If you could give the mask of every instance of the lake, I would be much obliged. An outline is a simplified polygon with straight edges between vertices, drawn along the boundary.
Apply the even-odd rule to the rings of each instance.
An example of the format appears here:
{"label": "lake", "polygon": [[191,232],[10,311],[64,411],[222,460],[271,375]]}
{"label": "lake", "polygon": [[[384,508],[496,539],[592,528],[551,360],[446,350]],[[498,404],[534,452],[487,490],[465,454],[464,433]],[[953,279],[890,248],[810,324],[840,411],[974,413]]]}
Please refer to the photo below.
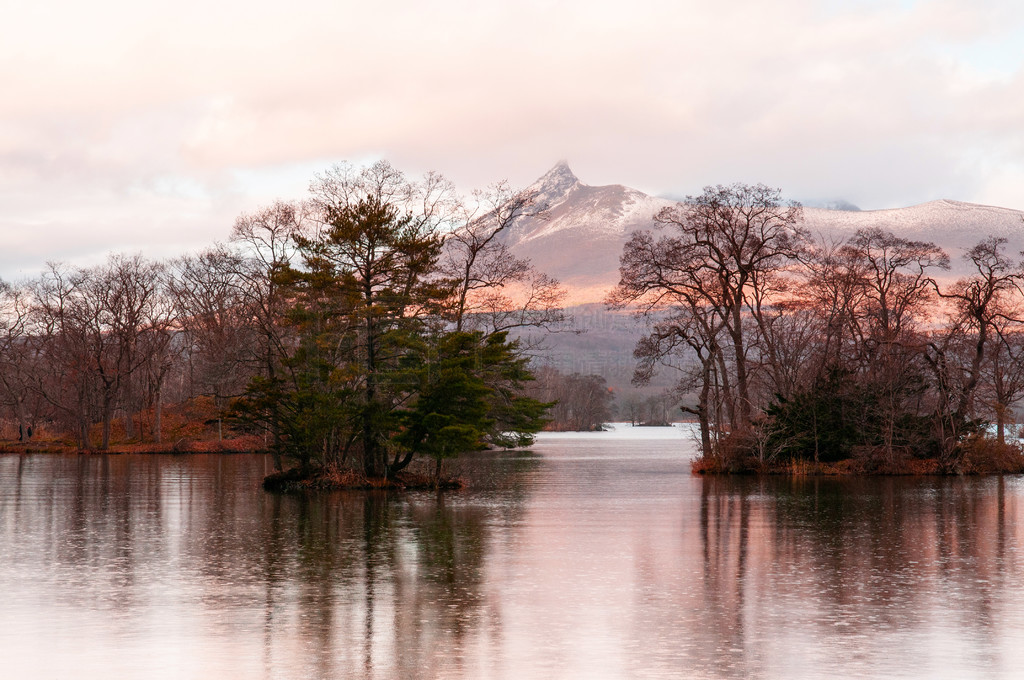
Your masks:
{"label": "lake", "polygon": [[270,495],[258,487],[271,462],[259,455],[2,456],[0,463],[0,676],[12,678],[828,678],[1013,678],[1024,670],[1024,580],[1021,526],[1024,484],[1019,477],[814,479],[699,478],[688,472],[694,446],[687,429],[618,427],[611,433],[543,435],[530,452],[485,453],[455,463],[472,488],[439,494],[340,492],[303,497]]}

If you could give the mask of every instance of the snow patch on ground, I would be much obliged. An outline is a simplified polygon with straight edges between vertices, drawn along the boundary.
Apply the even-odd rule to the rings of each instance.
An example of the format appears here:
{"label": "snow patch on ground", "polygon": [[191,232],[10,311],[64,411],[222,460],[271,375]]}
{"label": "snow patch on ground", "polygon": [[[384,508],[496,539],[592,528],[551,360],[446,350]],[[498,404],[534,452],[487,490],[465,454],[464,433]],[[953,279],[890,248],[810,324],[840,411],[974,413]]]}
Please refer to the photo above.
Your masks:
{"label": "snow patch on ground", "polygon": [[633,426],[627,422],[605,423],[606,430],[599,432],[539,432],[536,437],[538,442],[560,440],[593,440],[597,441],[620,440],[640,441],[645,440],[688,440],[694,437],[697,425],[692,423],[675,423],[667,427]]}

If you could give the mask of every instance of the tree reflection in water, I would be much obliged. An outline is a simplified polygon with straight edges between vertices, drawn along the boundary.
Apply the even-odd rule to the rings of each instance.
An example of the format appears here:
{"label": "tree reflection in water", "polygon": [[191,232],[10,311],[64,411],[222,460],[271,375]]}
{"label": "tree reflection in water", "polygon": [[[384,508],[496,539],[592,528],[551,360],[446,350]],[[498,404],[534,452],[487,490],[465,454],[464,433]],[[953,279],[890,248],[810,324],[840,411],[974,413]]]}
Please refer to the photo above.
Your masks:
{"label": "tree reflection in water", "polygon": [[[228,675],[280,677],[407,677],[458,672],[466,636],[479,629],[484,565],[492,528],[506,526],[527,494],[516,475],[536,464],[534,456],[496,457],[495,466],[507,468],[488,483],[485,503],[470,494],[344,492],[282,497],[257,490],[261,471],[250,456],[193,456],[81,456],[13,457],[0,460],[3,493],[0,497],[0,583],[7,594],[19,593],[4,615],[17,618],[24,637],[32,631],[32,609],[44,608],[50,620],[45,640],[86,639],[99,668],[151,668],[156,639],[171,649],[189,648],[189,655],[174,654],[167,667],[180,676],[188,662],[202,669],[204,678]],[[56,670],[84,672],[67,645],[58,644],[69,653],[51,658]],[[247,639],[255,633],[262,641],[261,659]],[[148,641],[151,647],[133,649],[132,641]],[[36,668],[34,660],[25,657],[25,668]]]}
{"label": "tree reflection in water", "polygon": [[700,532],[703,559],[702,598],[707,624],[701,644],[717,652],[711,665],[730,672],[761,667],[766,661],[793,666],[795,675],[806,674],[808,667],[824,673],[831,667],[884,674],[895,659],[920,656],[934,664],[933,649],[913,642],[938,634],[949,647],[939,652],[968,659],[990,670],[1000,666],[993,622],[1006,619],[1004,596],[1020,566],[1014,547],[1020,540],[1006,518],[1020,516],[1015,497],[1008,501],[1004,478],[711,478],[701,479]]}
{"label": "tree reflection in water", "polygon": [[549,446],[544,456],[498,455],[480,461],[471,490],[455,493],[334,493],[280,497],[258,489],[267,459],[251,456],[0,456],[0,646],[7,677],[473,678],[521,673],[535,677],[694,677],[771,678],[931,676],[1015,677],[1024,622],[1024,585],[1019,584],[1023,482],[1020,478],[865,479],[693,477],[672,457],[613,442],[602,448],[587,441]]}
{"label": "tree reflection in water", "polygon": [[[485,596],[481,587],[491,525],[501,521],[496,509],[448,498],[444,493],[415,493],[411,494],[346,492],[302,497],[272,497],[268,499],[269,526],[274,527],[262,552],[239,551],[244,554],[262,555],[265,587],[265,669],[277,668],[281,660],[296,658],[290,646],[300,639],[309,647],[308,668],[316,677],[411,677],[459,670],[461,649],[468,634],[477,630]],[[298,589],[298,593],[281,593],[275,583]],[[284,604],[290,596],[294,607]]]}

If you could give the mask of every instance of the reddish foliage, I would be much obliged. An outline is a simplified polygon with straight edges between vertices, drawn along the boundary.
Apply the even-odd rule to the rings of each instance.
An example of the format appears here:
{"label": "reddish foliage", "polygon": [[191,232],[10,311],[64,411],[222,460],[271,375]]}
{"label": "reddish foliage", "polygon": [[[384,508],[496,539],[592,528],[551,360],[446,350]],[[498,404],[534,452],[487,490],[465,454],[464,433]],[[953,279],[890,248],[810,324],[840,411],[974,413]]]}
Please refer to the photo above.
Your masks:
{"label": "reddish foliage", "polygon": [[[197,397],[186,402],[164,408],[162,414],[162,442],[158,444],[153,440],[154,412],[150,409],[134,415],[136,437],[128,439],[123,418],[112,422],[110,453],[208,453],[265,451],[266,447],[263,437],[238,431],[225,421],[218,422],[219,410],[210,397]],[[77,443],[63,435],[55,436],[44,427],[38,427],[31,441],[0,441],[0,452],[73,452],[78,450]],[[94,443],[100,441],[100,424],[93,426],[91,436]],[[10,437],[10,426],[4,432]]]}

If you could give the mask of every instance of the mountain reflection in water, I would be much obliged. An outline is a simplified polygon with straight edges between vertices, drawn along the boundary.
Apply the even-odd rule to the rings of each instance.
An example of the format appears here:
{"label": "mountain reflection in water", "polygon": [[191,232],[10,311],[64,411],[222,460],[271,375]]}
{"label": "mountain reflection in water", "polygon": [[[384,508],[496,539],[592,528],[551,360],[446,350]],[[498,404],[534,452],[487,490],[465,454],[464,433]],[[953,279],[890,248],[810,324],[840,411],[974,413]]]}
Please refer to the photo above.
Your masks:
{"label": "mountain reflection in water", "polygon": [[490,454],[458,462],[472,489],[454,493],[331,493],[305,497],[267,495],[257,486],[269,462],[262,456],[0,456],[0,645],[5,677],[308,678],[948,677],[1014,677],[1024,663],[1024,589],[1020,576],[1021,479],[1015,478],[758,479],[693,477],[688,472],[689,440],[665,431],[541,438],[533,453]]}

